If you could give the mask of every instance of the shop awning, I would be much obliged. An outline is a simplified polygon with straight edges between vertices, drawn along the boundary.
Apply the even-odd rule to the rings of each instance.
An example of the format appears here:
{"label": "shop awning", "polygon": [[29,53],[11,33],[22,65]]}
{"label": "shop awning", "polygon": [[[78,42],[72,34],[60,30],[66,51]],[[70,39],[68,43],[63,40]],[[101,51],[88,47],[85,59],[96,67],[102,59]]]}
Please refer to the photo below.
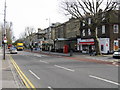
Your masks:
{"label": "shop awning", "polygon": [[62,41],[68,40],[70,39],[64,38],[58,38],[55,40]]}
{"label": "shop awning", "polygon": [[94,39],[78,39],[78,45],[94,45]]}
{"label": "shop awning", "polygon": [[79,42],[79,44],[86,45],[94,45],[94,42]]}

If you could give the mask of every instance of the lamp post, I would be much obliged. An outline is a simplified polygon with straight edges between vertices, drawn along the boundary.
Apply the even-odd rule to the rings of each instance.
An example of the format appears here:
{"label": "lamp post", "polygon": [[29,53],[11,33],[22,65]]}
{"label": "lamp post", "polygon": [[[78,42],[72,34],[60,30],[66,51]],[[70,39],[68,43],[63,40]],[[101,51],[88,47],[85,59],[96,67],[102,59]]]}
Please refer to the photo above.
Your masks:
{"label": "lamp post", "polygon": [[49,45],[48,43],[49,49],[49,55],[50,53],[50,35],[51,27],[50,26],[51,22],[50,18],[46,20],[50,21],[49,22],[48,35],[48,41]]}
{"label": "lamp post", "polygon": [[3,38],[3,60],[5,60],[5,43],[4,39],[6,38],[6,0],[5,0],[4,9],[4,25]]}

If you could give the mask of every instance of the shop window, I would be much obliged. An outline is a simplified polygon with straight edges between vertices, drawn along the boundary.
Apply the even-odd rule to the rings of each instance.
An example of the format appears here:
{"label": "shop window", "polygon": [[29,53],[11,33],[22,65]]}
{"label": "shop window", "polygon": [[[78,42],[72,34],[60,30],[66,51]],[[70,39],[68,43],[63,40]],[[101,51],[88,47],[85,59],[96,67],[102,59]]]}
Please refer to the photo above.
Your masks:
{"label": "shop window", "polygon": [[114,24],[113,27],[113,29],[114,33],[118,33],[118,24]]}
{"label": "shop window", "polygon": [[101,45],[101,51],[104,51],[104,45]]}

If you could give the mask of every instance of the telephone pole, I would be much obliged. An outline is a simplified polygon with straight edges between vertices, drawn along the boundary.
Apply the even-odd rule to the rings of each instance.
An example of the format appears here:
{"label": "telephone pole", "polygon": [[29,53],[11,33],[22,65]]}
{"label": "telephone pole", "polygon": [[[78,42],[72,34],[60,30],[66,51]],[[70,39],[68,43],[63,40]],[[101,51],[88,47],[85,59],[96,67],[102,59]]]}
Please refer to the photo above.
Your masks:
{"label": "telephone pole", "polygon": [[3,36],[3,60],[5,60],[5,45],[6,41],[5,43],[6,33],[6,0],[5,0],[4,9],[4,23]]}

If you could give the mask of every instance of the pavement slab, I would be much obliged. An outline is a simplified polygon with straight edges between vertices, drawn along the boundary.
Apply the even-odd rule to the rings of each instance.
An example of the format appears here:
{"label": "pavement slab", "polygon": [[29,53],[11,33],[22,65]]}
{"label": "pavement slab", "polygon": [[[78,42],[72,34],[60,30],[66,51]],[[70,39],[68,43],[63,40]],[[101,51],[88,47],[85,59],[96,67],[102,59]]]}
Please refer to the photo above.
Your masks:
{"label": "pavement slab", "polygon": [[17,88],[17,85],[12,72],[10,65],[8,61],[8,59],[4,60],[2,60],[2,88]]}
{"label": "pavement slab", "polygon": [[2,84],[0,84],[2,89],[8,88],[6,89],[13,88],[22,88],[22,85],[16,72],[12,64],[11,63],[7,53],[8,53],[6,50],[6,58],[4,61],[3,58],[2,49],[0,49],[0,65],[1,63],[0,67],[1,71],[0,69],[0,76],[1,74],[0,79],[0,83]]}

